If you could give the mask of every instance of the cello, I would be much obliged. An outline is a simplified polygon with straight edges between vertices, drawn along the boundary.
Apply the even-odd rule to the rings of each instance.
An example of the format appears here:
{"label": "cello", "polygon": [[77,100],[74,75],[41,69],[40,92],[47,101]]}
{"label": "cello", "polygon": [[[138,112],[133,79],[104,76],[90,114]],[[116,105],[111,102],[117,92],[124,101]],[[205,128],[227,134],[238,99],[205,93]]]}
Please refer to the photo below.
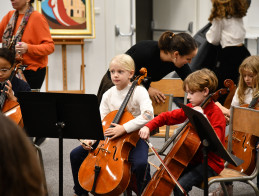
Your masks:
{"label": "cello", "polygon": [[[182,128],[178,133],[176,137],[177,137],[175,143],[168,153],[164,159],[164,162],[171,172],[176,180],[180,177],[182,173],[189,163],[193,158],[200,146],[201,142],[199,137],[197,133],[189,121],[187,121]],[[142,194],[142,196],[159,195],[169,195],[174,191],[175,184],[170,177],[167,172],[163,165],[160,165],[159,169],[155,172],[152,178]],[[204,101],[201,105],[202,108],[206,107],[206,106],[211,100],[215,101],[221,94],[229,93],[229,89],[221,89],[214,93],[215,94],[210,94]],[[229,85],[231,86],[232,82],[226,82],[224,86]]]}
{"label": "cello", "polygon": [[[18,102],[7,99],[7,96],[5,91],[7,90],[7,86],[6,88],[7,83],[5,81],[0,97],[0,108],[2,113],[6,116],[11,119],[17,124],[22,127],[24,126],[23,123],[21,110],[20,106]],[[16,63],[8,80],[11,82],[13,78],[17,72],[19,68],[22,64],[22,57],[20,56],[19,55],[16,59],[17,62]]]}
{"label": "cello", "polygon": [[[228,148],[231,153],[236,156],[245,161],[240,165],[236,167],[230,163],[227,167],[249,175],[254,171],[255,165],[255,156],[256,152],[255,152],[257,137],[251,134],[241,132],[233,130],[232,135],[232,146],[228,146],[228,136],[226,136],[225,141],[225,148],[229,147]],[[241,105],[241,107],[247,107],[252,109],[259,110],[258,102],[259,98],[259,94],[257,96],[253,98],[249,105],[247,104]]]}
{"label": "cello", "polygon": [[[115,195],[119,195],[125,191],[130,181],[131,176],[130,163],[128,162],[128,158],[130,151],[137,143],[139,139],[138,131],[136,131],[126,134],[112,140],[107,136],[104,141],[100,141],[96,149],[90,152],[81,165],[78,174],[78,180],[81,186],[81,187],[95,195],[95,194],[102,195],[102,194],[114,196]],[[134,118],[132,114],[125,110],[128,102],[133,92],[136,85],[141,83],[147,76],[147,72],[145,68],[142,68],[140,71],[141,76],[139,76],[133,81],[131,86],[123,102],[118,111],[112,111],[104,118],[102,122],[104,132],[107,128],[112,127],[111,123],[122,124],[126,123]]]}

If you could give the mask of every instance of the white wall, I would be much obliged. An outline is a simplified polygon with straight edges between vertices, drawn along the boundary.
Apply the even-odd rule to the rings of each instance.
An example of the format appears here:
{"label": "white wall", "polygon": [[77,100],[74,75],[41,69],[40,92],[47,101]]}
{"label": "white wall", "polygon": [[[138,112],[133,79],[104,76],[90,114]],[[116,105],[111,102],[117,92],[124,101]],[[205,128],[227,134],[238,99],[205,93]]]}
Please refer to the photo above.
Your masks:
{"label": "white wall", "polygon": [[[114,26],[112,26],[115,15],[114,12],[119,8],[113,5],[116,4],[116,0],[94,0],[94,6],[97,11],[95,15],[95,24],[96,38],[92,40],[86,40],[85,43],[85,78],[86,94],[96,94],[100,82],[102,77],[107,70],[107,66],[110,60],[115,53],[115,51],[119,44],[114,42],[119,40],[124,41],[124,39],[114,38]],[[179,3],[171,6],[165,14],[169,13],[171,17],[164,24],[170,23],[179,24],[179,29],[180,28],[187,28],[183,21],[187,19],[192,18],[194,22],[194,34],[207,23],[211,7],[211,3],[209,0],[185,0],[182,5],[179,0],[154,0],[155,3],[163,4],[164,7],[174,1]],[[68,56],[67,60],[68,68],[68,90],[79,90],[81,56],[80,46],[67,46],[67,52]],[[49,56],[49,90],[62,90],[62,69],[61,46],[56,46],[54,53]],[[245,19],[246,28],[259,27],[259,23],[257,19],[259,18],[259,0],[252,0],[251,6],[248,12],[248,15]],[[0,20],[12,7],[10,1],[5,0],[1,2],[0,11]],[[256,54],[256,43],[254,39],[250,39],[248,42],[248,47],[252,54]],[[129,16],[125,13],[120,16],[120,21],[128,21]],[[190,12],[186,11],[185,5],[188,1],[192,6]],[[45,84],[44,84],[41,91],[45,91]],[[125,6],[128,7],[128,2],[125,1]],[[174,28],[178,28],[178,26],[173,25]],[[256,30],[254,34],[259,35]],[[178,11],[174,13],[174,9]],[[123,32],[127,32],[126,28]]]}
{"label": "white wall", "polygon": [[[107,70],[107,64],[110,60],[106,58],[106,47],[107,43],[106,30],[106,18],[105,13],[106,5],[106,1],[98,0],[94,0],[94,6],[96,9],[95,19],[95,23],[96,39],[91,39],[85,40],[85,56],[85,86],[87,94],[96,94],[102,77]],[[67,51],[68,79],[68,90],[79,90],[80,86],[80,77],[81,53],[81,46],[67,46]],[[56,46],[54,53],[49,56],[49,75],[50,73],[49,82],[49,90],[62,90],[62,67],[61,46]],[[45,91],[45,86],[43,86],[42,91]]]}

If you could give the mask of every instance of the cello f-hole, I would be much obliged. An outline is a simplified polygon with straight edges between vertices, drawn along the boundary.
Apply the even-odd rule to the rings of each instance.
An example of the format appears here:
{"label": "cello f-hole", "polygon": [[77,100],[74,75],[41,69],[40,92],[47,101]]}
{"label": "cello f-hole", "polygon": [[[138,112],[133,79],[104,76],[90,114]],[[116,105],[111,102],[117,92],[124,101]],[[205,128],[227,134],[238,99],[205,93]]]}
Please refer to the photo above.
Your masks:
{"label": "cello f-hole", "polygon": [[115,146],[112,147],[116,149],[115,150],[113,156],[113,160],[116,161],[119,159],[117,158],[115,158],[116,153],[117,151],[117,147]]}
{"label": "cello f-hole", "polygon": [[97,156],[99,153],[100,149],[96,152],[98,153],[94,153],[94,156]]}
{"label": "cello f-hole", "polygon": [[244,137],[244,140],[242,144],[242,147],[245,148],[245,145],[244,145],[246,141],[246,135],[242,136]]}

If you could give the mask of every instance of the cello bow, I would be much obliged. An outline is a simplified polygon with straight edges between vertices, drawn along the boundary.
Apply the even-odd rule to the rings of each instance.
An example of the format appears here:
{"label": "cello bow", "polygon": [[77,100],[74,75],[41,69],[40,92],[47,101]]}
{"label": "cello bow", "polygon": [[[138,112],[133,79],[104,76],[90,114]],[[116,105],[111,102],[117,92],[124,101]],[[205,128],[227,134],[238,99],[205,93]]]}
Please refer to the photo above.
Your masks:
{"label": "cello bow", "polygon": [[186,191],[183,188],[179,183],[174,177],[173,175],[168,168],[160,156],[155,149],[152,144],[149,140],[145,140],[146,144],[147,143],[149,147],[155,155],[159,161],[168,173],[171,178],[181,191],[184,195],[187,195]]}

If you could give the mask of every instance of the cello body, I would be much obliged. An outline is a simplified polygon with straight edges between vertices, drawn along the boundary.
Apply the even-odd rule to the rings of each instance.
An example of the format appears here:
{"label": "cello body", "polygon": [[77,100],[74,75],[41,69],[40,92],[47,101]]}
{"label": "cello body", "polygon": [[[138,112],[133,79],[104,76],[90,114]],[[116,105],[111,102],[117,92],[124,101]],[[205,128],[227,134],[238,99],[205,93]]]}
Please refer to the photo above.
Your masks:
{"label": "cello body", "polygon": [[[176,180],[180,177],[181,174],[188,165],[188,164],[192,159],[199,148],[201,142],[199,136],[193,128],[189,122],[183,130],[181,135],[178,136],[177,141],[165,157],[164,162],[173,175]],[[175,187],[175,184],[165,169],[161,164],[159,170],[156,171],[151,180],[147,186],[141,196],[160,195],[170,195]]]}
{"label": "cello body", "polygon": [[[94,180],[95,173],[94,171],[96,163],[98,163],[98,166],[102,168],[100,171],[98,178],[96,182],[95,193],[99,194],[112,195],[118,195],[124,192],[128,185],[130,180],[131,175],[130,164],[127,159],[131,148],[136,145],[139,138],[137,130],[133,132],[122,136],[113,140],[107,138],[99,143],[98,147],[93,151],[89,153],[87,157],[82,164],[79,171],[79,183],[84,189],[88,191],[92,191]],[[118,111],[113,111],[106,116],[103,120],[103,130],[105,130],[109,127],[117,112]],[[119,124],[123,124],[134,118],[129,112],[124,112],[120,121],[119,120]]]}
{"label": "cello body", "polygon": [[[251,175],[254,170],[255,166],[255,156],[256,152],[255,149],[256,145],[257,137],[251,134],[245,134],[242,132],[237,131],[233,131],[232,136],[232,149],[231,153],[244,161],[242,164],[236,167],[231,164],[230,163],[227,167],[244,173],[248,175]],[[225,144],[227,145],[228,141],[228,135],[226,138]]]}
{"label": "cello body", "polygon": [[23,127],[24,126],[22,116],[21,109],[19,103],[14,101],[11,101],[7,99],[6,101],[5,99],[4,107],[3,105],[2,112],[3,114],[12,120],[18,125],[21,127]]}

